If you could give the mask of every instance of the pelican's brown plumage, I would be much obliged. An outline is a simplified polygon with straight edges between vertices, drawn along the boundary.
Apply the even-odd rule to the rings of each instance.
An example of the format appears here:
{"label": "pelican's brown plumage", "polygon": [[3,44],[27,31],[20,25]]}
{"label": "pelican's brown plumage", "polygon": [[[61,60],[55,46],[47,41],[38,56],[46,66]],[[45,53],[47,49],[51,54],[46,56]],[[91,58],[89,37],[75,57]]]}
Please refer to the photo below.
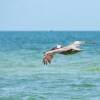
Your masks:
{"label": "pelican's brown plumage", "polygon": [[55,47],[48,51],[44,54],[43,63],[46,65],[51,63],[51,61],[53,58],[55,54],[64,54],[62,55],[74,54],[81,51],[80,47],[79,49],[80,45],[84,42],[78,41],[76,41],[71,44],[67,46],[61,47],[60,45],[59,48]]}

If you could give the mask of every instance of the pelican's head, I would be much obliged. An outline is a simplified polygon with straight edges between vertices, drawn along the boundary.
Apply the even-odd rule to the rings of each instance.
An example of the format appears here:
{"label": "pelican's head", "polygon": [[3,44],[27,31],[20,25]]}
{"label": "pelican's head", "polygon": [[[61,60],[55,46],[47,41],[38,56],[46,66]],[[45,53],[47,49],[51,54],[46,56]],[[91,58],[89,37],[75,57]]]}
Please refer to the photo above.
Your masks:
{"label": "pelican's head", "polygon": [[72,44],[77,45],[79,45],[83,42],[80,41],[76,41]]}
{"label": "pelican's head", "polygon": [[85,43],[85,41],[75,41],[73,44],[73,45],[77,46],[81,46],[80,45]]}

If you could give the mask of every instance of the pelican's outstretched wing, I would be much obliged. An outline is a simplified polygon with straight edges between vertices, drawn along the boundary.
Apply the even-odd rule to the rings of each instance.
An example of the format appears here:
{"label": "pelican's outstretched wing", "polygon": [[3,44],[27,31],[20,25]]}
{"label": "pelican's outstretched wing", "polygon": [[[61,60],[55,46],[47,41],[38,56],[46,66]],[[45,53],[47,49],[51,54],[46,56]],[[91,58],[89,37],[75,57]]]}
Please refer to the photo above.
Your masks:
{"label": "pelican's outstretched wing", "polygon": [[49,54],[45,54],[43,60],[44,65],[47,65],[49,63],[50,64],[52,59],[54,55],[53,53],[47,53]]}
{"label": "pelican's outstretched wing", "polygon": [[47,52],[44,54],[43,62],[46,66],[49,62],[50,65],[52,58],[53,60],[53,58],[55,54],[59,54],[63,52],[65,52],[69,50],[70,50],[70,48],[64,47],[63,48],[55,49],[56,50],[51,50]]}

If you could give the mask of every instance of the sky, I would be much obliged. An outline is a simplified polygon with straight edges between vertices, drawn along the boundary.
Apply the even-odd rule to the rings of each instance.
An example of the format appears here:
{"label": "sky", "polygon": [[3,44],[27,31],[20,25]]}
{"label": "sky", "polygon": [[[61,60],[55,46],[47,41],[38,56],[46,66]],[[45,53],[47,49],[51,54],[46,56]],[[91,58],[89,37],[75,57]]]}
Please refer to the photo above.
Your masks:
{"label": "sky", "polygon": [[88,31],[86,30],[93,31],[91,30],[96,31],[100,30],[100,0],[0,0],[0,31],[25,31],[44,30],[64,30],[70,31],[81,30]]}

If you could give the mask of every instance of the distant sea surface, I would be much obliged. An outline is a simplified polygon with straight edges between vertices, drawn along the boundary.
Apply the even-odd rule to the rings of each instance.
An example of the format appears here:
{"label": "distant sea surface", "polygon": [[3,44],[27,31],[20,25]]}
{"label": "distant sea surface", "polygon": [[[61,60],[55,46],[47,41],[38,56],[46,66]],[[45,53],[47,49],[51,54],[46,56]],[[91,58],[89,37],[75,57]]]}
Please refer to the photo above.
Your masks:
{"label": "distant sea surface", "polygon": [[[0,32],[0,100],[100,100],[100,32],[70,32],[50,31],[40,31],[38,32]],[[50,49],[58,44],[65,45],[67,45],[77,40],[82,41],[86,41],[86,45],[85,43],[81,48],[84,50],[82,52],[72,55],[65,56],[63,55],[56,55],[53,60],[51,64],[46,66],[43,65],[42,60],[44,52]]]}

